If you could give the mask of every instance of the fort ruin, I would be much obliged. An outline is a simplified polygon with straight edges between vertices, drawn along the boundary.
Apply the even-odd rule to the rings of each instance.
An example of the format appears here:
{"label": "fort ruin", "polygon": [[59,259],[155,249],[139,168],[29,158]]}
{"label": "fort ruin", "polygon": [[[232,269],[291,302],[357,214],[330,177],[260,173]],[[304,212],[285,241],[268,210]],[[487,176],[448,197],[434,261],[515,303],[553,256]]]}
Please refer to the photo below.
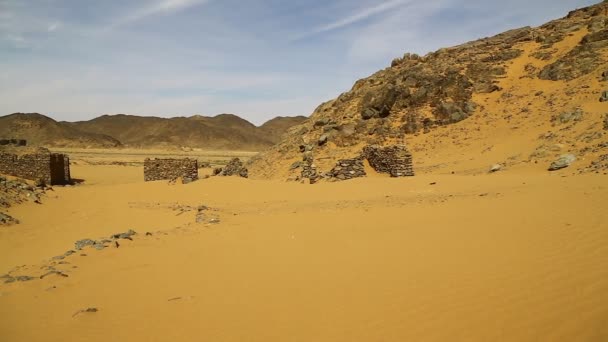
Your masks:
{"label": "fort ruin", "polygon": [[198,161],[195,159],[186,158],[180,159],[153,159],[147,158],[144,162],[144,179],[147,183],[149,181],[168,180],[175,180],[179,178],[186,182],[198,180]]}
{"label": "fort ruin", "polygon": [[21,147],[8,145],[0,147],[0,173],[3,174],[34,181],[41,184],[54,185],[62,185],[71,183],[70,166],[69,156],[57,153],[51,153],[47,148],[35,148]]}

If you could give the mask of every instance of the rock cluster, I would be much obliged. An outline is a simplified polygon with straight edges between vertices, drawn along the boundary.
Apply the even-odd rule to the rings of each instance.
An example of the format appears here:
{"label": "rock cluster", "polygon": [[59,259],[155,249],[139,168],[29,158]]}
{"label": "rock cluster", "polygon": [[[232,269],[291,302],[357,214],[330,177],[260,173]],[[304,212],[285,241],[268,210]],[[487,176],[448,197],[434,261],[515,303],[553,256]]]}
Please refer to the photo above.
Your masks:
{"label": "rock cluster", "polygon": [[146,181],[169,180],[174,181],[179,178],[181,178],[185,184],[192,181],[198,180],[198,161],[195,159],[186,158],[182,159],[151,159],[147,158],[144,162],[144,180]]}
{"label": "rock cluster", "polygon": [[70,169],[70,163],[67,155],[55,153],[51,153],[48,149],[42,148],[34,148],[5,146],[0,149],[0,174],[4,174],[35,181],[41,184],[48,184],[52,185],[59,184],[68,184],[71,182]]}
{"label": "rock cluster", "polygon": [[345,180],[362,177],[365,177],[366,175],[362,157],[351,159],[343,159],[338,161],[336,165],[328,174],[329,177],[334,178],[338,180]]}
{"label": "rock cluster", "polygon": [[214,170],[214,175],[221,176],[239,176],[244,178],[248,178],[248,170],[239,158],[234,158],[223,168],[218,168]]}
{"label": "rock cluster", "polygon": [[[129,240],[133,240],[133,236],[137,235],[136,231],[130,230],[128,232],[122,233],[113,234],[110,238],[104,238],[97,240],[89,239],[85,239],[79,240],[75,242],[75,250],[81,250],[89,246],[98,250],[101,250],[108,247],[111,243],[116,242],[116,240],[124,239]],[[74,251],[68,251],[62,256],[68,256],[75,253]]]}
{"label": "rock cluster", "polygon": [[371,167],[378,172],[390,174],[393,177],[399,177],[414,176],[412,161],[412,156],[405,145],[393,145],[385,147],[374,145],[370,145],[363,148],[362,156],[367,159]]}
{"label": "rock cluster", "polygon": [[0,212],[0,226],[7,226],[20,223],[19,222],[17,219],[16,219],[7,214]]}

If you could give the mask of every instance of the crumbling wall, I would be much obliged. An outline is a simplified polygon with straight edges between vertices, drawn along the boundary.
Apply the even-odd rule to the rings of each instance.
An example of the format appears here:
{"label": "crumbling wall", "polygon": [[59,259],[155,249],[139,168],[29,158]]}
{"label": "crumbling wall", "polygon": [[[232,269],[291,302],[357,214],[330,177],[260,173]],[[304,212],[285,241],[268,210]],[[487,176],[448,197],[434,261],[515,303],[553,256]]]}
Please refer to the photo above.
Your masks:
{"label": "crumbling wall", "polygon": [[23,139],[0,139],[0,146],[12,145],[13,146],[20,146],[22,147],[27,145],[27,141]]}
{"label": "crumbling wall", "polygon": [[339,160],[334,168],[329,172],[328,176],[335,179],[340,180],[346,180],[361,177],[365,177],[366,175],[362,157],[359,158]]}
{"label": "crumbling wall", "polygon": [[151,159],[147,158],[144,162],[144,181],[171,180],[181,178],[185,181],[193,181],[198,179],[198,161],[195,159],[186,158],[182,159]]}
{"label": "crumbling wall", "polygon": [[22,147],[23,148],[3,148],[0,152],[0,173],[34,181],[45,184],[55,185],[66,184],[71,181],[69,166],[69,159],[66,155],[51,153],[48,149],[42,148],[33,149]]}
{"label": "crumbling wall", "polygon": [[395,145],[384,147],[373,145],[363,148],[362,156],[367,159],[371,167],[378,172],[383,173],[387,173],[391,175],[391,177],[399,177],[414,176],[412,161],[412,156],[404,145]]}

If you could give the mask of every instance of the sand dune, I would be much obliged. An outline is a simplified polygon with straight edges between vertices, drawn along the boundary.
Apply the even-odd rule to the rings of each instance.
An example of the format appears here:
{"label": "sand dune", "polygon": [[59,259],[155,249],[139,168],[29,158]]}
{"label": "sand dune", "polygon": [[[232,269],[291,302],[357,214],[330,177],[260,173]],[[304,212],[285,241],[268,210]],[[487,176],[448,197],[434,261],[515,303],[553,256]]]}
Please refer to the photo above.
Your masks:
{"label": "sand dune", "polygon": [[[608,213],[603,209],[608,197],[605,176],[564,177],[567,173],[495,174],[482,176],[428,175],[407,179],[371,178],[312,186],[279,182],[215,178],[184,185],[170,185],[164,182],[144,183],[134,177],[142,171],[136,167],[102,166],[74,166],[73,175],[88,180],[81,186],[57,189],[42,205],[28,204],[12,208],[9,214],[22,218],[22,224],[0,231],[0,267],[14,275],[42,275],[49,264],[67,275],[0,285],[0,335],[7,341],[121,340],[138,341],[244,341],[488,341],[602,341],[608,338]],[[107,236],[132,228],[139,232],[133,241],[120,240],[120,248],[86,249],[57,262],[49,259],[73,247],[74,240]],[[220,224],[195,223],[195,212],[180,213],[172,208],[179,206],[209,206],[220,219]],[[75,314],[90,307],[99,311]]]}

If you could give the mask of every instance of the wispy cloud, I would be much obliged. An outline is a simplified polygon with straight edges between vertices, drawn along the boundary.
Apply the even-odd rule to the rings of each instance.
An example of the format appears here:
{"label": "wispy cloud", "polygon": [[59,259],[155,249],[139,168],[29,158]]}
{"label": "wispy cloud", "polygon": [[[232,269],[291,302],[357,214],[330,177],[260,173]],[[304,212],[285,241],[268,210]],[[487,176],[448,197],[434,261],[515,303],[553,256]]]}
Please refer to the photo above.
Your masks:
{"label": "wispy cloud", "polygon": [[409,0],[388,0],[390,1],[385,1],[379,4],[361,9],[357,12],[346,17],[340,18],[330,23],[321,26],[297,36],[293,40],[299,40],[308,37],[342,28],[359,22],[401,6],[411,1]]}
{"label": "wispy cloud", "polygon": [[157,1],[148,5],[136,9],[128,13],[124,16],[120,18],[109,27],[112,28],[128,24],[153,16],[176,12],[195,6],[205,4],[211,0],[163,0],[161,1]]}

